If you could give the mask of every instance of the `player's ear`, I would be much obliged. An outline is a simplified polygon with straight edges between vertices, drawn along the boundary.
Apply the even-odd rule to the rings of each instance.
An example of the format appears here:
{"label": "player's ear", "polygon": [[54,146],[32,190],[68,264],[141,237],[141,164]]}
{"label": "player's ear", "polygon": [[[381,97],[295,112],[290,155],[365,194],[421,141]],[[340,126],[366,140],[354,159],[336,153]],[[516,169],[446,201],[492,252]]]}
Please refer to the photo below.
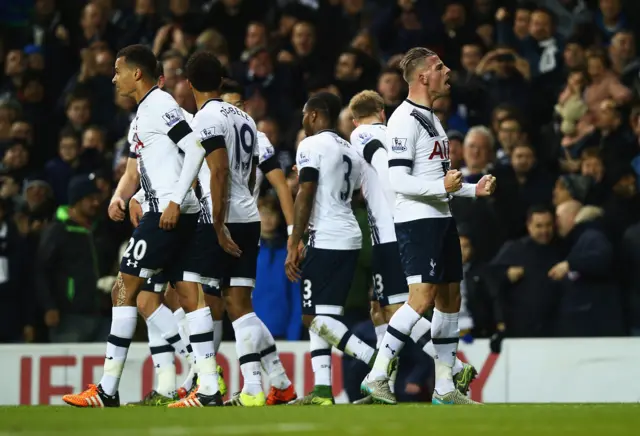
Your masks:
{"label": "player's ear", "polygon": [[193,87],[190,81],[187,79],[186,81],[191,91],[192,90],[193,92]]}

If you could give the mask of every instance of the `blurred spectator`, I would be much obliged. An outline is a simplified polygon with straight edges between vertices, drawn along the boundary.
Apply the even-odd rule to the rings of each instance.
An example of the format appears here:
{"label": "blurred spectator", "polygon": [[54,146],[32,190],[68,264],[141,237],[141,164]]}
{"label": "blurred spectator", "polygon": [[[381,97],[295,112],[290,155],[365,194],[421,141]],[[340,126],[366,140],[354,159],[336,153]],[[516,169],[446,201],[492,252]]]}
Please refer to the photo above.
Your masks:
{"label": "blurred spectator", "polygon": [[400,104],[405,96],[405,83],[402,75],[402,71],[395,68],[386,68],[380,75],[378,81],[377,90],[384,100],[385,104],[385,115],[387,119],[390,117],[393,112]]}
{"label": "blurred spectator", "polygon": [[453,130],[447,131],[447,136],[449,140],[449,146],[450,164],[452,169],[461,169],[464,163],[463,158],[463,144],[465,135],[461,132]]}
{"label": "blurred spectator", "polygon": [[[287,254],[287,240],[284,236],[280,208],[277,201],[274,197],[268,196],[262,200],[259,208],[261,217],[261,231],[260,248],[257,265],[256,285],[252,294],[252,299],[256,314],[265,324],[275,339],[300,340],[302,329],[301,299],[298,284],[290,282],[287,278],[284,269],[284,264]],[[272,309],[278,306],[278,310]]]}
{"label": "blurred spectator", "polygon": [[521,142],[514,147],[510,156],[510,165],[497,168],[493,173],[501,182],[495,193],[496,201],[496,207],[500,212],[503,223],[506,227],[506,234],[509,239],[524,235],[527,212],[533,205],[549,205],[551,201],[551,195],[554,184],[554,178],[536,163],[535,151],[529,143]]}
{"label": "blurred spectator", "polygon": [[618,31],[625,28],[628,22],[627,18],[623,12],[621,0],[599,0],[598,4],[599,4],[595,17],[595,22],[597,27],[600,32],[600,36],[604,45],[609,45],[614,34]]}
{"label": "blurred spectator", "polygon": [[475,183],[493,167],[494,146],[495,142],[493,135],[490,130],[483,126],[475,126],[470,129],[465,138],[463,152],[465,166],[461,169],[465,183]]}
{"label": "blurred spectator", "polygon": [[49,335],[51,342],[85,342],[102,341],[108,334],[110,321],[99,316],[99,304],[97,282],[100,277],[98,253],[93,241],[92,228],[99,209],[99,191],[93,176],[85,176],[74,177],[69,184],[69,207],[60,207],[56,214],[56,220],[45,229],[40,242],[36,261],[38,302],[45,312],[45,325],[50,328]]}
{"label": "blurred spectator", "polygon": [[196,104],[194,99],[193,94],[186,80],[182,80],[177,83],[173,91],[173,95],[180,107],[181,107],[191,114],[195,114],[197,110]]}
{"label": "blurred spectator", "polygon": [[613,265],[614,255],[611,243],[600,229],[598,220],[602,215],[602,210],[593,206],[583,207],[578,201],[570,200],[558,206],[556,212],[558,232],[565,240],[569,249],[564,261],[558,263],[549,270],[549,278],[560,283],[563,289],[557,320],[556,335],[564,337],[605,336],[624,335],[620,289],[613,274]]}
{"label": "blurred spectator", "polygon": [[558,206],[561,204],[570,200],[575,200],[579,202],[585,202],[589,195],[594,181],[589,177],[571,174],[569,175],[563,175],[556,180],[552,195],[552,202],[554,206]]}
{"label": "blurred spectator", "polygon": [[6,55],[4,66],[4,73],[5,77],[0,87],[0,99],[5,100],[9,98],[15,98],[22,83],[22,75],[26,68],[26,64],[22,50],[10,50]]}
{"label": "blurred spectator", "polygon": [[589,85],[585,88],[584,99],[589,108],[593,113],[597,113],[600,109],[600,105],[604,100],[611,99],[617,104],[623,104],[628,102],[632,98],[632,93],[628,88],[621,84],[617,76],[610,68],[610,62],[604,52],[595,50],[587,54],[587,70],[589,78]]}
{"label": "blurred spectator", "polygon": [[506,242],[491,263],[498,278],[500,304],[505,308],[504,319],[507,335],[511,337],[544,337],[552,335],[561,288],[547,276],[550,269],[563,258],[559,247],[554,241],[554,216],[550,209],[540,205],[529,208],[526,220],[528,236]]}

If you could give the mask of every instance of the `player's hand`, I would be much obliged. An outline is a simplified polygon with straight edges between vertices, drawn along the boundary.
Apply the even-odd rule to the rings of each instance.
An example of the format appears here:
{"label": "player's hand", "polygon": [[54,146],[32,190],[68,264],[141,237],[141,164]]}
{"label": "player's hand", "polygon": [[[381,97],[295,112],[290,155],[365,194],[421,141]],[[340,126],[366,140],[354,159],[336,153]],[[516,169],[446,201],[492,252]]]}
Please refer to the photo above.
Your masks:
{"label": "player's hand", "polygon": [[525,272],[523,267],[519,266],[512,266],[508,268],[507,272],[507,276],[508,280],[512,283],[516,283],[517,282],[523,277],[524,273]]}
{"label": "player's hand", "polygon": [[139,222],[143,215],[142,207],[138,201],[134,198],[131,198],[129,202],[129,214],[130,220],[133,226],[136,227],[138,226]]}
{"label": "player's hand", "polygon": [[496,185],[496,178],[491,175],[484,175],[480,180],[476,186],[476,196],[479,197],[490,196],[495,191]]}
{"label": "player's hand", "polygon": [[164,230],[173,230],[176,226],[178,222],[180,215],[180,206],[174,202],[170,201],[160,217],[159,227]]}
{"label": "player's hand", "polygon": [[54,309],[51,309],[46,312],[45,313],[44,321],[46,326],[51,328],[53,327],[57,327],[59,323],[60,319],[59,315],[59,311]]}
{"label": "player's hand", "polygon": [[110,218],[114,221],[120,222],[124,220],[125,216],[125,202],[121,197],[115,196],[111,200],[108,209],[108,214]]}
{"label": "player's hand", "polygon": [[446,174],[444,180],[444,185],[447,193],[455,192],[462,188],[462,173],[457,170],[449,170]]}
{"label": "player's hand", "polygon": [[567,261],[564,261],[557,264],[548,271],[548,277],[553,280],[557,281],[561,280],[565,278],[569,272],[569,265]]}
{"label": "player's hand", "polygon": [[297,282],[300,278],[301,271],[299,265],[302,257],[302,253],[299,249],[299,245],[294,245],[292,240],[290,238],[287,245],[287,257],[285,263],[285,271],[287,276],[291,282]]}
{"label": "player's hand", "polygon": [[233,240],[227,227],[223,224],[219,229],[216,229],[217,236],[219,245],[223,248],[225,252],[235,257],[241,257],[242,252],[235,242]]}

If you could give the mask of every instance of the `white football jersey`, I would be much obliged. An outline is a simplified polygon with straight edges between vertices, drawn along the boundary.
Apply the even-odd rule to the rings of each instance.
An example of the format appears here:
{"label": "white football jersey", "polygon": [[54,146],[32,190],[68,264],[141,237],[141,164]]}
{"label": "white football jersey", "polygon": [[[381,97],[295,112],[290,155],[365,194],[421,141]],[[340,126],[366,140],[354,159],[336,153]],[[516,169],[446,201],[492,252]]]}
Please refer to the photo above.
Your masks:
{"label": "white football jersey", "polygon": [[343,250],[360,249],[362,242],[362,234],[351,207],[351,202],[353,191],[360,188],[362,181],[363,162],[353,146],[338,136],[335,132],[326,130],[304,139],[297,148],[296,162],[299,174],[306,168],[312,168],[318,171],[318,184],[309,224],[309,246],[322,249]]}
{"label": "white football jersey", "polygon": [[[359,125],[351,134],[351,143],[365,163],[363,173],[362,192],[367,205],[368,217],[373,245],[397,241],[393,217],[393,209],[395,205],[395,194],[391,188],[388,177],[388,163],[386,157],[387,153],[385,145],[386,141],[386,126],[382,124]],[[385,167],[381,175],[372,164],[373,154],[381,147],[385,157],[382,163]]]}
{"label": "white football jersey", "polygon": [[266,135],[262,132],[258,131],[258,167],[256,171],[256,178],[254,190],[254,198],[257,202],[260,191],[260,187],[264,179],[265,174],[276,168],[280,168],[278,160],[273,146]]}
{"label": "white football jersey", "polygon": [[450,196],[444,188],[444,176],[450,167],[449,148],[449,141],[441,123],[430,108],[405,100],[394,112],[388,121],[387,134],[387,146],[389,150],[389,169],[395,166],[408,167],[410,175],[430,182],[439,182],[443,185],[438,187],[438,193],[430,196],[422,196],[404,195],[398,192],[396,196],[396,206],[394,214],[394,222],[403,222],[417,220],[424,218],[438,218],[451,216],[449,204]]}
{"label": "white football jersey", "polygon": [[[223,139],[228,153],[230,178],[229,194],[226,223],[243,223],[260,221],[257,205],[249,186],[253,157],[257,155],[257,132],[254,120],[247,114],[238,108],[219,99],[211,99],[205,103],[195,115],[192,124],[193,131],[199,136],[202,142],[219,137]],[[210,171],[205,160],[198,175],[202,191],[202,195],[207,205],[207,212],[212,213],[212,207],[210,197]]]}
{"label": "white football jersey", "polygon": [[[162,212],[168,204],[180,177],[184,158],[177,143],[181,138],[173,137],[176,133],[171,129],[185,119],[183,112],[171,95],[154,86],[139,103],[136,115],[131,124],[128,137],[130,145],[130,158],[137,158],[137,165],[140,176],[140,183],[145,193],[144,212]],[[189,189],[180,207],[181,213],[198,213],[200,209],[198,201],[193,189]]]}

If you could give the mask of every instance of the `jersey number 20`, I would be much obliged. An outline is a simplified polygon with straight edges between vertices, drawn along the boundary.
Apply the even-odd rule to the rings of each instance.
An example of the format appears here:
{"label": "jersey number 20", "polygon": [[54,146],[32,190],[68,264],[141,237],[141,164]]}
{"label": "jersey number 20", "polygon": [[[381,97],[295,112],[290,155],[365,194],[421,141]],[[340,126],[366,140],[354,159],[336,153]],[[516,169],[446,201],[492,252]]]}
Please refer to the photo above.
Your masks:
{"label": "jersey number 20", "polygon": [[343,163],[346,163],[344,177],[343,188],[340,193],[341,200],[346,201],[350,198],[351,190],[351,185],[350,178],[352,170],[352,161],[347,155],[343,155]]}

